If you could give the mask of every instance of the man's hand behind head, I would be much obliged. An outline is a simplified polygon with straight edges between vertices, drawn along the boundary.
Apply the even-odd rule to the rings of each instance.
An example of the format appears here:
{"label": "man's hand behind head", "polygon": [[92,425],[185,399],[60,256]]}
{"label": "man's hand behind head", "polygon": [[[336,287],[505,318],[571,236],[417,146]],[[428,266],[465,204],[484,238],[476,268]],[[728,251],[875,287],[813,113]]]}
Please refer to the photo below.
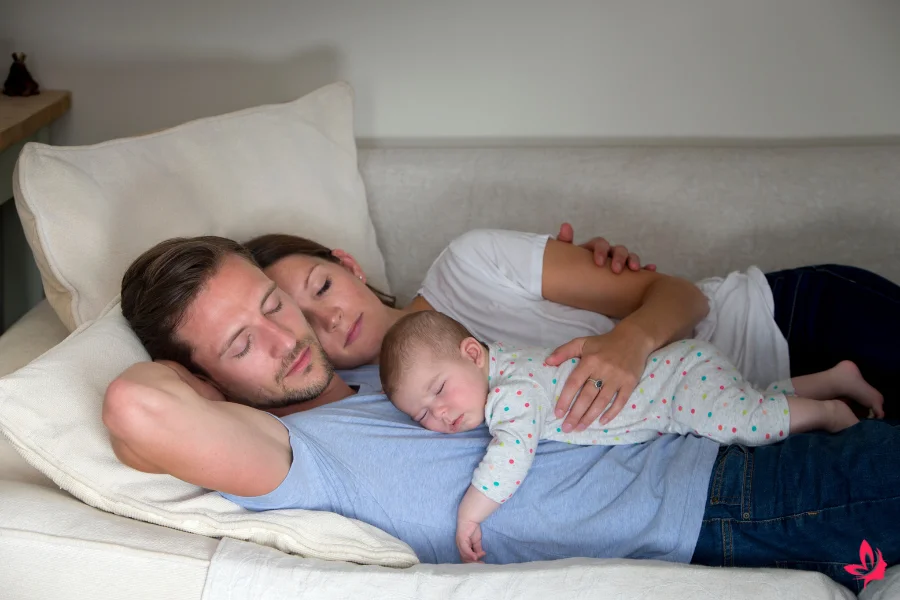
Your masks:
{"label": "man's hand behind head", "polygon": [[192,373],[179,363],[173,361],[161,360],[156,362],[173,370],[179,377],[183,381],[193,389],[197,394],[206,399],[212,401],[226,401],[226,398],[219,389],[206,379]]}
{"label": "man's hand behind head", "polygon": [[254,496],[269,493],[284,479],[290,467],[292,455],[288,433],[284,425],[259,410],[231,402],[223,402],[224,396],[213,386],[178,364],[142,362],[131,366],[109,385],[105,396],[102,417],[109,432],[113,450],[121,462],[140,471],[168,474],[198,486],[244,496]]}

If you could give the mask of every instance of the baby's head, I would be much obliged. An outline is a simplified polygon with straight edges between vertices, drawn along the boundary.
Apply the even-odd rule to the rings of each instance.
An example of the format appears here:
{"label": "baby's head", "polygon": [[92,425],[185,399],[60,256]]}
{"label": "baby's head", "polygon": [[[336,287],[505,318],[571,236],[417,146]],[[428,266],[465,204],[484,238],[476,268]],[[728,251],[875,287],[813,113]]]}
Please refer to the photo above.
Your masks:
{"label": "baby's head", "polygon": [[421,311],[402,317],[387,333],[383,342],[380,357],[380,373],[384,390],[395,406],[426,428],[440,433],[454,433],[476,428],[483,422],[488,390],[488,350],[460,324],[451,318],[435,311]]}

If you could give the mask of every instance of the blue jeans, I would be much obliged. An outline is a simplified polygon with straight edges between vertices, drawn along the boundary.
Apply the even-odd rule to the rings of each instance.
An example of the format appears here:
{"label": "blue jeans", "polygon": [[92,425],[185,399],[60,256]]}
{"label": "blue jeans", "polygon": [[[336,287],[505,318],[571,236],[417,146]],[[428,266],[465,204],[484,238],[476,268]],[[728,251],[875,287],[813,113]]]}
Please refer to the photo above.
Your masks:
{"label": "blue jeans", "polygon": [[900,302],[900,286],[864,269],[838,265],[820,265],[774,272],[766,275],[774,296],[775,320],[788,342],[792,377],[828,369],[844,359],[854,360],[869,383],[884,395],[886,418],[900,419]]}
{"label": "blue jeans", "polygon": [[888,566],[900,563],[900,471],[896,460],[900,453],[900,423],[868,420],[836,434],[818,433],[798,434],[774,445],[751,448],[736,445],[724,446],[720,449],[710,480],[704,517],[692,563],[714,566],[777,567],[819,571],[858,593],[862,584],[843,569],[845,565],[859,563],[860,542],[867,540],[873,549],[880,549]]}

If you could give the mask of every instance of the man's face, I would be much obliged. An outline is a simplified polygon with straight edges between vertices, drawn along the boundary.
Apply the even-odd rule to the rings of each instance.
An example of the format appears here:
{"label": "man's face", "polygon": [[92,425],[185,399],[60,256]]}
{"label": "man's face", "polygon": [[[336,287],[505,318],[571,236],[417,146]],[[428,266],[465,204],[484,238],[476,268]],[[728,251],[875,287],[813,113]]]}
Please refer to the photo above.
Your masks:
{"label": "man's face", "polygon": [[333,377],[333,368],[295,302],[283,292],[254,265],[239,256],[228,256],[191,304],[176,335],[191,347],[193,361],[208,373],[230,399],[266,410],[314,399],[322,393]]}

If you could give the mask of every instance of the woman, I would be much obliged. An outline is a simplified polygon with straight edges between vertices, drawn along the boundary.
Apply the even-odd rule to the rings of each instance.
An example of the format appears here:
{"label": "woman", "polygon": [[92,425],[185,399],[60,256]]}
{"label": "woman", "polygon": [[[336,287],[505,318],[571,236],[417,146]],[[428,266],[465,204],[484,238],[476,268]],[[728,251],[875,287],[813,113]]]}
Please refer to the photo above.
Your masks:
{"label": "woman", "polygon": [[482,337],[532,345],[561,345],[548,360],[552,365],[577,355],[583,359],[558,403],[557,414],[562,413],[589,377],[604,382],[599,392],[590,386],[575,401],[566,420],[566,429],[583,428],[602,414],[601,422],[611,421],[626,403],[650,353],[674,339],[691,336],[711,341],[726,353],[749,381],[760,384],[830,368],[845,358],[855,361],[868,381],[886,396],[885,409],[888,418],[898,417],[898,385],[890,373],[900,356],[895,340],[900,338],[900,287],[863,269],[833,265],[801,268],[765,274],[754,268],[694,284],[638,267],[637,257],[618,247],[611,251],[614,267],[628,257],[628,272],[603,267],[609,246],[601,237],[580,248],[571,244],[573,230],[564,223],[557,241],[541,235],[499,231],[475,231],[458,238],[435,260],[416,298],[407,308],[395,309],[393,299],[365,285],[365,274],[351,255],[291,235],[266,235],[246,244],[268,275],[297,300],[336,367],[346,369],[375,363],[385,331],[405,312],[433,309],[449,314]]}

